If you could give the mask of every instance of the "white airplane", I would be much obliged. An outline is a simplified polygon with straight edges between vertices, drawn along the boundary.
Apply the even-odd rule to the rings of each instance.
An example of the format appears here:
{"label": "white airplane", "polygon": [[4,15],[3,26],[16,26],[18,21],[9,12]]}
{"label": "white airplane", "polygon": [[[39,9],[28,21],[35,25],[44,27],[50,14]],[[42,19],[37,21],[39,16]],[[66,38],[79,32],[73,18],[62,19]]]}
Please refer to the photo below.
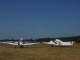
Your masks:
{"label": "white airplane", "polygon": [[38,43],[31,43],[27,42],[25,43],[23,42],[23,38],[21,38],[16,42],[11,41],[9,42],[0,42],[1,43],[12,45],[20,47],[32,45],[36,44],[40,44]]}
{"label": "white airplane", "polygon": [[56,38],[55,43],[59,45],[57,46],[73,46],[74,44],[74,42],[72,41],[64,42],[59,39],[57,39]]}
{"label": "white airplane", "polygon": [[48,42],[43,42],[43,44],[47,44],[53,46],[51,47],[56,46],[73,46],[74,44],[73,40],[72,42],[64,42],[59,39],[57,39],[54,41],[52,40]]}

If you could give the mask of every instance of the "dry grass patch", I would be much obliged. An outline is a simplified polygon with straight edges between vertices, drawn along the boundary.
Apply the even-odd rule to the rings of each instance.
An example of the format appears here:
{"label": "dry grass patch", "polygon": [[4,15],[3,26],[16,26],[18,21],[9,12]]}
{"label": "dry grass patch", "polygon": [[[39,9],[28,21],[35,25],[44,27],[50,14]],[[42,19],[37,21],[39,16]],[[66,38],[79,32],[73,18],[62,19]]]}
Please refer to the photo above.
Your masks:
{"label": "dry grass patch", "polygon": [[39,47],[25,48],[10,48],[4,47],[0,47],[0,60],[80,60],[80,48],[76,48],[75,46],[75,48],[69,47],[47,47],[43,46],[45,47]]}

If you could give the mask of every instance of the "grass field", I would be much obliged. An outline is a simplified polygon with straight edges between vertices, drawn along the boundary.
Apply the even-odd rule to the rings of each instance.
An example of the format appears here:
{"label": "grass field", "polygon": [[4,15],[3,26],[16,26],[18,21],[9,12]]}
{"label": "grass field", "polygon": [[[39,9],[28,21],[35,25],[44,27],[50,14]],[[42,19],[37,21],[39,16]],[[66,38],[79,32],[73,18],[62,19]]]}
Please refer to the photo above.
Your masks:
{"label": "grass field", "polygon": [[53,47],[41,46],[37,46],[39,47],[25,48],[20,48],[6,47],[0,47],[0,60],[80,60],[80,48],[78,47],[73,47],[75,48],[71,47]]}

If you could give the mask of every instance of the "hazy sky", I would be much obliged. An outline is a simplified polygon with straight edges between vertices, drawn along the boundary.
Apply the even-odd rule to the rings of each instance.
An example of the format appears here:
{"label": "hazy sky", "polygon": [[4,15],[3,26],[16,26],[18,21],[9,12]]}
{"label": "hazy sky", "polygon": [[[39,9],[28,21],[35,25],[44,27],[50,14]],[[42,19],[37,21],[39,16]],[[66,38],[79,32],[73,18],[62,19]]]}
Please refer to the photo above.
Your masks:
{"label": "hazy sky", "polygon": [[80,35],[80,0],[0,0],[0,38],[17,38],[21,37],[30,38],[48,37],[56,37],[67,36],[71,36]]}

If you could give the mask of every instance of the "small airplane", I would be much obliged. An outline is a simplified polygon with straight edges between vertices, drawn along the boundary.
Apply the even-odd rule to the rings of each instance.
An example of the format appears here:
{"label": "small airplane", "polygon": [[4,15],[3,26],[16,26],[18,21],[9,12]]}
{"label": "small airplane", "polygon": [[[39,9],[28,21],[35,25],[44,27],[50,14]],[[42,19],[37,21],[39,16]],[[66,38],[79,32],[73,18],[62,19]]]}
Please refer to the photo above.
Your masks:
{"label": "small airplane", "polygon": [[60,46],[73,46],[74,44],[74,42],[72,41],[64,42],[59,39],[56,39],[54,42]]}
{"label": "small airplane", "polygon": [[21,38],[16,42],[11,41],[7,42],[0,42],[1,43],[12,45],[19,47],[28,46],[29,46],[36,44],[40,44],[38,43],[33,43],[25,42],[24,44],[23,39],[24,38]]}
{"label": "small airplane", "polygon": [[51,40],[48,42],[43,42],[43,44],[47,44],[52,46],[50,47],[57,46],[73,46],[74,44],[74,42],[73,41],[69,42],[64,42],[59,39],[54,40],[56,41]]}

